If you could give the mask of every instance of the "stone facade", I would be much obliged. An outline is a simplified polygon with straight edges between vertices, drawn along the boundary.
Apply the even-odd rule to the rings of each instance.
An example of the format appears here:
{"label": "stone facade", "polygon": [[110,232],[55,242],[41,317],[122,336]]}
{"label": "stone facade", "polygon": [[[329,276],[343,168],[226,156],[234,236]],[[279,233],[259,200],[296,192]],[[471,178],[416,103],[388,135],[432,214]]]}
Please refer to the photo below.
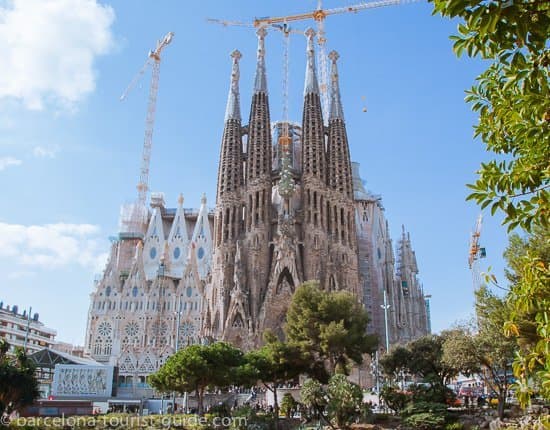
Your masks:
{"label": "stone facade", "polygon": [[123,383],[144,381],[146,375],[158,368],[179,345],[214,340],[226,340],[246,349],[260,346],[263,332],[269,328],[281,336],[287,309],[296,288],[304,281],[317,279],[324,290],[349,290],[363,303],[371,315],[370,331],[378,334],[383,345],[386,333],[383,305],[384,293],[387,299],[388,335],[390,343],[403,342],[429,332],[429,318],[422,288],[417,278],[418,270],[409,235],[403,232],[395,254],[380,197],[365,190],[357,164],[352,163],[340,94],[336,51],[330,54],[330,108],[324,121],[316,72],[313,29],[307,32],[307,58],[302,123],[271,122],[265,62],[264,30],[259,30],[256,71],[248,124],[242,124],[239,84],[240,51],[232,52],[232,69],[220,153],[215,210],[209,213],[204,198],[198,211],[184,209],[181,198],[176,209],[166,208],[161,196],[153,195],[150,209],[132,207],[125,225],[132,227],[113,242],[109,262],[91,297],[86,343],[87,350],[97,361],[117,365]]}

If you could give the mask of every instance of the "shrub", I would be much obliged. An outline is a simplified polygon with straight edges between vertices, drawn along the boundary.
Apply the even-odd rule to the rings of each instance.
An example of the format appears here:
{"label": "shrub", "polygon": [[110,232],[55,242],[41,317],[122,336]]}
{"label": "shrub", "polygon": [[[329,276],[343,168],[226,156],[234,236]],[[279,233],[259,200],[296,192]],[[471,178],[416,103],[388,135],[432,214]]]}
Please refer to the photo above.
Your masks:
{"label": "shrub", "polygon": [[429,430],[444,429],[445,419],[443,416],[428,412],[423,412],[425,413],[420,413],[409,416],[403,421],[406,426],[413,429],[424,430]]}
{"label": "shrub", "polygon": [[445,430],[464,430],[464,428],[465,428],[463,424],[458,422],[454,422],[456,423],[450,423],[446,425],[445,426]]}
{"label": "shrub", "polygon": [[397,413],[404,409],[407,404],[411,399],[411,396],[401,391],[397,387],[391,386],[384,386],[381,391],[380,396],[384,401],[388,407],[392,410]]}
{"label": "shrub", "polygon": [[290,418],[295,410],[297,409],[298,403],[290,393],[286,393],[283,397],[280,408],[282,414],[283,414],[288,418]]}
{"label": "shrub", "polygon": [[403,416],[408,416],[421,413],[431,413],[445,417],[446,417],[447,413],[447,406],[439,403],[420,401],[419,402],[409,403],[406,407],[402,412]]}

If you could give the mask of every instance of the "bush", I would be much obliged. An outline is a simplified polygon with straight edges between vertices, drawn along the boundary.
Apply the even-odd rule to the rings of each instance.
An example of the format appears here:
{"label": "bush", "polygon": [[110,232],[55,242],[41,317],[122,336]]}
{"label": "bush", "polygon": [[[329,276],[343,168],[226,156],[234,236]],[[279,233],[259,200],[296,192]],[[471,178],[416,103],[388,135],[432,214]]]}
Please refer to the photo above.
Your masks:
{"label": "bush", "polygon": [[402,412],[403,416],[408,416],[417,414],[422,413],[431,413],[445,417],[446,417],[447,413],[447,406],[440,403],[428,402],[421,401],[419,402],[409,403],[406,407]]}
{"label": "bush", "polygon": [[454,422],[456,423],[450,423],[445,426],[445,430],[464,430],[464,428],[465,428],[463,424],[458,422]]}
{"label": "bush", "polygon": [[447,387],[440,384],[426,385],[414,384],[409,387],[409,389],[412,393],[412,398],[414,402],[421,402],[444,403],[448,404],[453,402],[456,397],[455,393]]}
{"label": "bush", "polygon": [[428,412],[424,413],[420,413],[409,416],[403,421],[406,426],[413,429],[426,430],[444,429],[445,419],[443,416]]}
{"label": "bush", "polygon": [[391,386],[384,386],[381,391],[380,396],[389,408],[395,412],[398,413],[406,407],[407,403],[411,400],[411,396],[401,391],[397,387]]}
{"label": "bush", "polygon": [[296,411],[298,404],[294,398],[290,393],[286,393],[283,397],[283,398],[281,402],[280,409],[281,413],[285,415],[288,419],[291,417],[294,411]]}

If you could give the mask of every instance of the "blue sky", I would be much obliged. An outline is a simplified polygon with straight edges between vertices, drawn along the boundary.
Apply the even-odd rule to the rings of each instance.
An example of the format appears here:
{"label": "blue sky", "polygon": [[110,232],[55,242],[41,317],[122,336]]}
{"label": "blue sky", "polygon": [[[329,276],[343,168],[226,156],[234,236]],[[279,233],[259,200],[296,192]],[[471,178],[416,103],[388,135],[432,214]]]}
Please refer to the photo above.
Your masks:
{"label": "blue sky", "polygon": [[[165,192],[167,203],[174,207],[179,193],[184,193],[187,207],[198,207],[203,191],[214,206],[218,153],[230,73],[230,52],[237,47],[241,52],[241,106],[244,119],[248,116],[255,61],[256,38],[251,29],[226,28],[205,22],[207,17],[248,21],[257,16],[283,15],[315,9],[316,0],[258,2],[250,0],[184,2],[180,1],[0,0],[0,51],[7,53],[0,58],[0,172],[0,300],[39,312],[44,323],[58,330],[58,340],[83,343],[89,295],[109,247],[108,237],[117,234],[119,205],[135,199],[148,89],[148,74],[122,103],[118,98],[143,64],[155,41],[171,30],[176,34],[163,56],[150,177],[150,190]],[[471,86],[484,65],[479,61],[455,58],[448,37],[456,30],[456,23],[431,15],[431,5],[421,2],[329,17],[326,22],[328,48],[338,50],[342,96],[353,161],[361,162],[361,172],[370,190],[382,196],[393,237],[397,239],[403,223],[410,232],[424,286],[432,298],[432,326],[436,332],[472,314],[472,280],[467,264],[468,239],[479,211],[473,203],[465,202],[466,183],[473,181],[479,162],[488,158],[481,143],[474,141],[472,127],[477,119],[464,102],[464,90]],[[282,42],[280,34],[267,35],[266,54],[272,120],[281,116]],[[300,121],[305,63],[305,37],[291,36],[290,83],[290,118]],[[499,220],[486,214],[481,240],[489,257],[482,261],[482,268],[489,266],[501,277],[507,235]],[[324,8],[355,4],[351,0],[325,0]],[[294,25],[298,30],[314,24],[305,22]]]}

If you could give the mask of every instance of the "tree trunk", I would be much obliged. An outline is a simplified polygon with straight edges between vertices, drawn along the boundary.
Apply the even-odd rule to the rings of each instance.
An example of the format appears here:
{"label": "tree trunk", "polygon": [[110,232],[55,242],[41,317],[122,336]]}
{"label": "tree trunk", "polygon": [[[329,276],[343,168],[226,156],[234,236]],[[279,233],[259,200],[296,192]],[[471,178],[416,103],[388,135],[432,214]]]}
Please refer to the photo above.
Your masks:
{"label": "tree trunk", "polygon": [[273,386],[274,404],[274,409],[275,419],[274,417],[275,430],[279,430],[279,408],[277,394],[277,385],[276,382]]}
{"label": "tree trunk", "polygon": [[198,387],[197,387],[196,391],[197,395],[197,399],[198,407],[197,406],[198,411],[197,411],[199,416],[202,416],[203,414],[203,389]]}
{"label": "tree trunk", "polygon": [[498,418],[502,420],[504,416],[504,412],[506,400],[506,390],[504,390],[499,392],[498,400],[498,404],[497,408]]}

